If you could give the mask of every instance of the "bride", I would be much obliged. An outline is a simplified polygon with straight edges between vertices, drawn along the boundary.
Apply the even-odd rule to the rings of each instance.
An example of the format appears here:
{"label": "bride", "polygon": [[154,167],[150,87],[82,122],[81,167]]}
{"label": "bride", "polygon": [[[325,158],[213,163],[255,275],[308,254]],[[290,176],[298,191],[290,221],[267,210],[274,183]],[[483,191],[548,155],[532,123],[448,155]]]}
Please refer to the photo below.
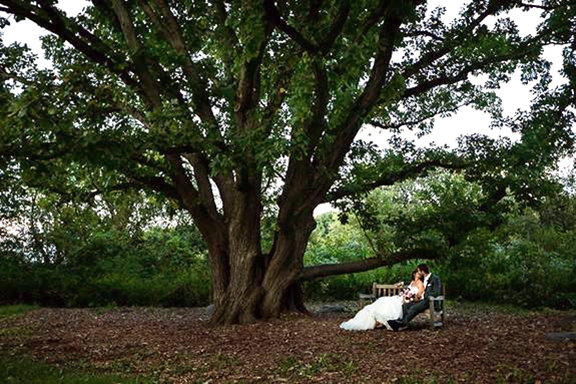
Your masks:
{"label": "bride", "polygon": [[425,288],[423,282],[423,277],[419,270],[412,271],[412,280],[408,288],[402,291],[401,295],[391,296],[386,296],[378,298],[374,303],[366,306],[356,314],[354,318],[340,324],[340,328],[347,330],[363,330],[374,329],[379,323],[389,328],[387,321],[397,319],[402,317],[402,305],[407,302],[421,300],[423,296]]}

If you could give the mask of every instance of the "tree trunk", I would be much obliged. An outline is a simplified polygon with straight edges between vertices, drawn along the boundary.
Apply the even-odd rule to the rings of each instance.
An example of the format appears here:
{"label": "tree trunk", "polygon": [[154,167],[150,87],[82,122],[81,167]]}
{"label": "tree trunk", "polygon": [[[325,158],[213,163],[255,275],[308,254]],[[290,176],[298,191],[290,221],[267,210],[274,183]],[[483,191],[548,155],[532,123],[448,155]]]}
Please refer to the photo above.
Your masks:
{"label": "tree trunk", "polygon": [[310,212],[309,217],[294,218],[278,232],[275,241],[275,245],[263,282],[263,287],[266,293],[262,305],[263,317],[268,318],[278,317],[281,312],[292,310],[305,312],[299,280],[303,267],[303,258],[310,234],[315,226],[315,222]]}
{"label": "tree trunk", "polygon": [[[269,255],[265,256],[260,253],[260,224],[248,226],[244,220],[256,220],[255,214],[259,215],[258,210],[238,203],[237,207],[245,207],[242,212],[236,212],[235,219],[229,223],[229,282],[225,285],[218,277],[214,276],[214,287],[226,287],[214,295],[215,310],[210,322],[215,324],[249,323],[262,319],[277,318],[282,312],[295,311],[306,313],[299,281],[303,268],[303,258],[309,237],[315,226],[315,222],[311,213],[305,218],[291,220],[289,224],[277,232],[273,248]],[[210,249],[222,254],[211,255],[213,269],[215,264],[220,265],[217,261],[223,257],[222,250],[215,247]]]}
{"label": "tree trunk", "polygon": [[[230,209],[226,223],[227,231],[227,249],[223,250],[215,249],[215,254],[211,254],[212,266],[217,265],[229,275],[228,281],[223,281],[215,275],[213,285],[218,287],[218,293],[215,288],[214,301],[215,311],[211,320],[215,324],[249,323],[260,318],[260,304],[264,295],[261,284],[263,273],[263,258],[261,250],[261,243],[260,224],[262,208],[259,190],[255,188],[248,188],[241,191],[236,191],[233,205]],[[222,263],[224,251],[228,255]]]}
{"label": "tree trunk", "polygon": [[[253,273],[243,273],[239,271],[231,274],[230,281],[224,295],[221,295],[219,300],[214,300],[215,311],[211,319],[212,324],[250,323],[262,319],[277,318],[282,312],[296,311],[308,313],[304,305],[302,290],[298,279],[302,271],[301,262],[297,262],[286,260],[285,268],[278,270],[270,266],[266,269],[260,268],[255,268]],[[294,260],[303,259],[292,254],[288,258]],[[268,276],[263,280],[258,278],[262,275]]]}

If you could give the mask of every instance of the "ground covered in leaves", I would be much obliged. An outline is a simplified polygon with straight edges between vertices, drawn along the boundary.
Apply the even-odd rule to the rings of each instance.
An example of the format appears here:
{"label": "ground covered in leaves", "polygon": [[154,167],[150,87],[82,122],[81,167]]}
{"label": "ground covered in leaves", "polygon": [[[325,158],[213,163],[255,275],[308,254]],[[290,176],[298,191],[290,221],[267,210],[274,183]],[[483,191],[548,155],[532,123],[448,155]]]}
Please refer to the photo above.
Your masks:
{"label": "ground covered in leaves", "polygon": [[65,368],[84,371],[118,373],[136,376],[163,383],[421,383],[465,382],[470,383],[516,382],[521,383],[576,383],[576,341],[566,338],[555,340],[549,336],[561,331],[569,335],[574,335],[575,313],[553,311],[529,312],[483,306],[454,304],[450,307],[446,326],[439,330],[429,330],[423,314],[407,330],[396,332],[379,329],[363,332],[352,332],[339,329],[339,324],[353,315],[356,308],[352,302],[335,305],[311,305],[314,316],[291,315],[278,320],[247,325],[217,327],[208,325],[206,308],[177,309],[153,308],[69,309],[41,308],[22,315],[0,319],[0,353],[26,356]]}

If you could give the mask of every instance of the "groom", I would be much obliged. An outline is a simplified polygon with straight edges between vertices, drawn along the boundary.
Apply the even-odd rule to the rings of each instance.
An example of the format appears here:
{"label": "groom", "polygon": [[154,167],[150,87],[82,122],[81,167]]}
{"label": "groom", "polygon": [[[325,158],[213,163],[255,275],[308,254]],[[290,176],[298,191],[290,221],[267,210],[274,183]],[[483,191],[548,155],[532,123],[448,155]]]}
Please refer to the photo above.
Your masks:
{"label": "groom", "polygon": [[401,318],[397,320],[391,320],[387,322],[392,330],[396,331],[403,327],[406,327],[410,321],[420,313],[429,308],[428,298],[433,297],[440,296],[442,291],[440,278],[436,275],[430,273],[428,265],[424,264],[420,264],[417,269],[424,278],[424,282],[425,290],[423,299],[421,301],[404,303],[402,310],[403,314]]}

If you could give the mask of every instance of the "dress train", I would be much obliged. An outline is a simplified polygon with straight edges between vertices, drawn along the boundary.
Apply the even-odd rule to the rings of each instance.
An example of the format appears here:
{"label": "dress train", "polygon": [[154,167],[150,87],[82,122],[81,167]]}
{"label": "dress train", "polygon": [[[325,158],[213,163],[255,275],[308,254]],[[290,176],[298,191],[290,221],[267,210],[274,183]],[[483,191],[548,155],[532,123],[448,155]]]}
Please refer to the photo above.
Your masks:
{"label": "dress train", "polygon": [[402,315],[402,308],[403,300],[401,296],[384,296],[386,297],[381,297],[371,304],[366,306],[356,314],[354,318],[340,324],[340,328],[347,330],[365,330],[374,329],[377,323],[384,323],[389,320],[399,319]]}

